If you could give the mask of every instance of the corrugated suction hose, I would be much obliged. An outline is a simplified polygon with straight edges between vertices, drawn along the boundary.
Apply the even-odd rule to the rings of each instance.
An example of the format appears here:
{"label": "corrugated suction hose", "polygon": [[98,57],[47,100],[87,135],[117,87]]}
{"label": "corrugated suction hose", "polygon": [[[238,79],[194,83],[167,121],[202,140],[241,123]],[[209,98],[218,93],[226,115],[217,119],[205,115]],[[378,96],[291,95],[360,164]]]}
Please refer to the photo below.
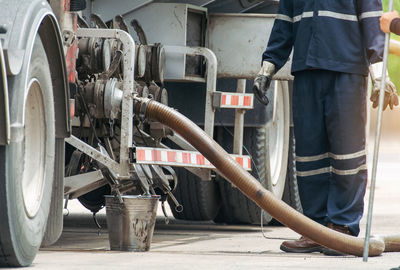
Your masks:
{"label": "corrugated suction hose", "polygon": [[[280,222],[298,233],[324,246],[341,252],[347,254],[358,256],[363,256],[363,249],[364,239],[343,234],[330,229],[306,217],[275,197],[272,193],[264,188],[261,184],[226,153],[224,149],[211,138],[206,133],[190,120],[175,110],[152,100],[146,99],[135,98],[136,102],[135,110],[137,114],[143,114],[150,119],[155,120],[171,128],[187,140],[215,166],[219,172],[242,192],[259,206]],[[378,256],[384,251],[385,247],[384,239],[378,238],[372,238],[370,242],[369,252],[369,256]]]}

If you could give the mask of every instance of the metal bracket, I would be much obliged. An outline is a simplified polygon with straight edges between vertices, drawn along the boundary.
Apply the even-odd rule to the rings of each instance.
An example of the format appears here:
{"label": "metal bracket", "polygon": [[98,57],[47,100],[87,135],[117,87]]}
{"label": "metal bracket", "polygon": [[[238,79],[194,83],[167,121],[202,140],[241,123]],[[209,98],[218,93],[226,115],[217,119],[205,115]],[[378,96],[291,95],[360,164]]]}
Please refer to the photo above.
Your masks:
{"label": "metal bracket", "polygon": [[133,112],[134,77],[135,49],[135,44],[131,36],[124,31],[116,29],[97,29],[79,28],[76,33],[77,37],[86,37],[99,38],[118,39],[123,45],[123,93],[121,117],[121,131],[120,154],[120,162],[118,163],[77,138],[73,136],[65,140],[75,147],[117,173],[119,178],[129,179],[130,171],[129,163],[130,163],[129,150],[132,145],[133,123],[132,124]]}
{"label": "metal bracket", "polygon": [[105,180],[101,170],[91,172],[72,176],[64,178],[65,185],[64,183],[64,196],[68,196],[70,200],[78,197],[88,192],[96,189],[107,184],[107,181]]}
{"label": "metal bracket", "polygon": [[119,172],[120,166],[120,164],[113,160],[106,154],[101,152],[72,135],[71,136],[71,137],[65,139],[65,141],[76,148],[90,157],[96,160],[108,168],[109,168],[114,171]]}
{"label": "metal bracket", "polygon": [[222,92],[216,91],[218,92],[213,93],[213,104],[214,108],[229,109],[234,109],[249,110],[254,108],[254,95],[252,94],[248,94],[236,92],[237,93],[229,92]]}
{"label": "metal bracket", "polygon": [[67,47],[69,47],[73,44],[76,39],[76,36],[74,32],[69,30],[64,30],[62,34],[63,38],[63,45]]}
{"label": "metal bracket", "polygon": [[212,139],[214,130],[214,118],[215,110],[213,106],[212,101],[213,93],[216,92],[217,70],[218,63],[216,56],[213,51],[207,48],[201,47],[170,46],[165,46],[165,51],[171,53],[179,53],[189,55],[199,56],[203,56],[206,60],[207,67],[206,82],[206,94],[205,115],[204,130]]}
{"label": "metal bracket", "polygon": [[147,172],[145,171],[149,169],[145,167],[147,165],[133,164],[135,171],[139,179],[140,186],[141,186],[145,195],[146,195],[150,194],[149,175],[151,178],[151,171]]}

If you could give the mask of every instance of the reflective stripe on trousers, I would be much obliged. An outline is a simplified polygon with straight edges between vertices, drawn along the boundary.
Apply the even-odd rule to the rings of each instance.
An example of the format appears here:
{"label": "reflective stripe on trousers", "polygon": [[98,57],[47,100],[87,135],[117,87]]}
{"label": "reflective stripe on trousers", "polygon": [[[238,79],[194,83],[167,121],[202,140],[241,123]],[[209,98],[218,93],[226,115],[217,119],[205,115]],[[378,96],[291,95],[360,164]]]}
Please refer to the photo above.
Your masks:
{"label": "reflective stripe on trousers", "polygon": [[[357,18],[357,15],[354,15],[343,13],[334,12],[326,10],[320,10],[317,14],[321,17],[327,17],[334,18],[339,20],[352,21],[356,22],[369,18],[377,17],[381,17],[383,13],[382,11],[372,11],[361,13]],[[276,19],[292,23],[296,23],[301,21],[304,18],[311,18],[315,15],[313,11],[306,11],[301,14],[296,16],[292,18],[286,15],[282,14],[278,14],[276,15]]]}
{"label": "reflective stripe on trousers", "polygon": [[304,213],[311,218],[322,224],[329,222],[341,225],[347,225],[354,236],[359,234],[359,223],[363,213],[363,200],[366,188],[367,174],[365,147],[365,108],[366,78],[360,75],[321,70],[307,70],[295,73],[293,97],[293,117],[296,142],[296,161],[299,190]]}

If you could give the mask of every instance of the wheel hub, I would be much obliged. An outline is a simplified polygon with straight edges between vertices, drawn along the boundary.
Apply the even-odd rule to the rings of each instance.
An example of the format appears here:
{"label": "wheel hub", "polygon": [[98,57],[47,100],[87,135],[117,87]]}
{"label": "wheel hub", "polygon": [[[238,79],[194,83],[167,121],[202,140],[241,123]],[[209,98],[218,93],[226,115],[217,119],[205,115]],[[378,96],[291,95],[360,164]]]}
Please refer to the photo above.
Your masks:
{"label": "wheel hub", "polygon": [[46,139],[46,129],[43,98],[40,85],[38,80],[34,79],[30,81],[28,88],[28,93],[25,100],[25,127],[24,131],[25,138],[24,149],[25,147],[24,158],[24,166],[22,182],[23,199],[26,213],[31,218],[36,215],[40,207],[41,201],[43,196],[45,160],[46,149],[45,145]]}

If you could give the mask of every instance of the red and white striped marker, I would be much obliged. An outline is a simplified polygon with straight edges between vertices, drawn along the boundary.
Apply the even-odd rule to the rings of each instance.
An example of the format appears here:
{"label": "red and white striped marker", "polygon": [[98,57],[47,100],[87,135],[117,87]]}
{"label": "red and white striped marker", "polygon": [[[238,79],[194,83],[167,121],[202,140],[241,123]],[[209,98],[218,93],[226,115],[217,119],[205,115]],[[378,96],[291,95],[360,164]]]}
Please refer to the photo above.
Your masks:
{"label": "red and white striped marker", "polygon": [[[212,169],[215,168],[203,155],[198,152],[192,151],[186,151],[169,149],[157,148],[140,147],[136,147],[136,162],[139,164],[153,164],[171,166],[185,167],[206,168]],[[249,156],[233,155],[229,155],[233,158],[246,170],[251,171],[251,159]]]}
{"label": "red and white striped marker", "polygon": [[254,105],[254,95],[252,94],[248,94],[225,92],[215,92],[213,95],[213,106],[217,108],[227,108],[248,109],[253,109]]}

